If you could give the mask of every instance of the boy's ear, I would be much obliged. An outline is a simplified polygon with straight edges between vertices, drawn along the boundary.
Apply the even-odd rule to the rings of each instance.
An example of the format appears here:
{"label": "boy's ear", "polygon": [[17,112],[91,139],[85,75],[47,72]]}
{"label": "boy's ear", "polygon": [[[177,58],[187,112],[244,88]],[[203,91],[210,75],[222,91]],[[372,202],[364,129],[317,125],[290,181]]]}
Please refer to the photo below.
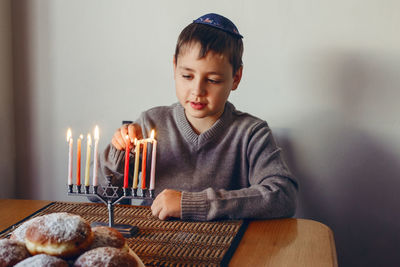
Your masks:
{"label": "boy's ear", "polygon": [[237,71],[234,76],[233,79],[232,91],[236,90],[238,87],[242,77],[243,67],[242,65]]}

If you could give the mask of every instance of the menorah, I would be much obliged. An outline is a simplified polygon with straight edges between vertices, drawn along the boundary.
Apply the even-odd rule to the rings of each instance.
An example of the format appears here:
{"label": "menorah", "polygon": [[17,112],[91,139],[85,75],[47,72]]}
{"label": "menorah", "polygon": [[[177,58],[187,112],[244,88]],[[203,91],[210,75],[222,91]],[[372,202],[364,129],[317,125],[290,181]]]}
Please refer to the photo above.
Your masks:
{"label": "menorah", "polygon": [[[103,186],[100,186],[102,192],[98,192],[99,186],[84,186],[84,192],[82,192],[82,185],[68,185],[68,196],[74,196],[93,197],[97,199],[106,205],[108,209],[108,223],[102,222],[94,222],[90,225],[93,227],[98,226],[108,226],[114,228],[126,237],[131,237],[138,231],[138,227],[136,226],[125,224],[114,224],[114,205],[119,203],[123,200],[128,199],[134,199],[150,201],[154,200],[154,190],[150,190],[133,188],[125,188],[118,186],[112,186],[111,181],[113,176],[110,174],[107,178],[107,185]],[[122,191],[122,193],[118,194]]]}
{"label": "menorah", "polygon": [[[154,199],[156,154],[157,142],[154,137],[154,130],[152,130],[150,138],[131,141],[127,135],[126,140],[129,145],[126,145],[125,154],[125,162],[123,186],[116,186],[112,184],[113,175],[106,175],[107,185],[98,185],[98,174],[97,176],[98,160],[97,146],[98,144],[98,129],[96,126],[95,135],[95,145],[93,175],[93,185],[89,185],[90,179],[90,172],[89,168],[91,144],[91,138],[88,134],[87,149],[87,154],[85,178],[85,186],[81,185],[80,173],[81,149],[81,143],[82,137],[78,138],[77,159],[77,179],[76,184],[72,184],[72,142],[71,131],[68,129],[67,140],[69,144],[68,187],[68,196],[76,196],[94,198],[105,204],[108,209],[108,223],[100,222],[93,222],[90,226],[108,226],[116,229],[126,237],[130,237],[138,231],[138,227],[130,225],[114,223],[114,206],[124,200],[140,200],[150,202]],[[135,146],[134,152],[135,156],[133,179],[132,187],[129,187],[129,177],[130,167],[129,163],[131,151],[131,143]],[[140,188],[138,188],[139,172],[140,165],[141,165],[141,177]],[[150,177],[150,184],[149,189],[146,188],[146,177]],[[141,157],[141,164],[139,163]]]}

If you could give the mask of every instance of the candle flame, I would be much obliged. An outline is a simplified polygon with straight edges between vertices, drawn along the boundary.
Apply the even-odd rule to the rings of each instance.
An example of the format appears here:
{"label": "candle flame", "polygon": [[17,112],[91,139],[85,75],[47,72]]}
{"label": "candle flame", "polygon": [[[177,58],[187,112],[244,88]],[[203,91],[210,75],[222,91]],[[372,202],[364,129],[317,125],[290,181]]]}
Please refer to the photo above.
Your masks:
{"label": "candle flame", "polygon": [[67,142],[71,139],[72,135],[71,129],[69,128],[68,127],[67,134]]}
{"label": "candle flame", "polygon": [[90,146],[92,142],[91,140],[91,137],[90,132],[87,136],[87,141]]}
{"label": "candle flame", "polygon": [[81,139],[83,139],[83,135],[81,133],[79,137]]}
{"label": "candle flame", "polygon": [[97,142],[99,139],[99,128],[96,124],[94,134],[94,138]]}
{"label": "candle flame", "polygon": [[155,135],[155,133],[154,128],[151,132],[151,137],[149,138],[154,139]]}

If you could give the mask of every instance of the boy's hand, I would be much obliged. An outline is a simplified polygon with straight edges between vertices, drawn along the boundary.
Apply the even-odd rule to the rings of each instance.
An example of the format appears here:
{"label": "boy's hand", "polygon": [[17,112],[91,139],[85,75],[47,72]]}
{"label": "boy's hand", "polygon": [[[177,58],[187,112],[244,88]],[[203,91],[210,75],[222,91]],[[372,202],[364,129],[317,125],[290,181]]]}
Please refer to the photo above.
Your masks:
{"label": "boy's hand", "polygon": [[181,201],[182,193],[179,191],[169,189],[165,189],[157,196],[153,202],[151,208],[153,216],[157,217],[161,220],[165,220],[169,218],[169,217],[173,217],[180,218],[181,214]]}
{"label": "boy's hand", "polygon": [[[133,124],[125,124],[115,132],[111,142],[114,147],[119,150],[124,150],[128,144],[131,149],[133,147],[133,143],[136,137],[138,140],[143,138],[142,135],[142,130],[140,126],[140,125],[132,123]],[[126,139],[127,134],[129,137],[129,139]]]}

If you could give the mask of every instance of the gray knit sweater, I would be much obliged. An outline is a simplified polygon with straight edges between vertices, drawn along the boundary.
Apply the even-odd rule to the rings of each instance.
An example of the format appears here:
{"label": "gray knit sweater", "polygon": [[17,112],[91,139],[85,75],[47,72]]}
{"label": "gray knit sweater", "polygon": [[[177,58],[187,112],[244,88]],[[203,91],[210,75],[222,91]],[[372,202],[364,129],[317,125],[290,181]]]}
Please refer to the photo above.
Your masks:
{"label": "gray knit sweater", "polygon": [[[245,218],[266,219],[293,216],[296,208],[297,182],[288,169],[281,155],[281,149],[277,146],[270,130],[266,122],[248,114],[236,110],[232,104],[228,102],[225,107],[224,113],[210,129],[199,135],[194,132],[186,118],[183,107],[179,103],[169,106],[157,107],[144,112],[136,122],[141,125],[145,137],[152,129],[156,129],[156,138],[158,142],[157,151],[156,180],[155,186],[157,194],[164,189],[173,189],[182,191],[181,205],[182,209],[181,218],[183,219],[203,221],[224,218],[236,219]],[[114,174],[113,183],[122,185],[124,166],[124,151],[117,150],[110,143],[101,156],[101,166],[104,174]],[[132,162],[134,156],[131,152]]]}

